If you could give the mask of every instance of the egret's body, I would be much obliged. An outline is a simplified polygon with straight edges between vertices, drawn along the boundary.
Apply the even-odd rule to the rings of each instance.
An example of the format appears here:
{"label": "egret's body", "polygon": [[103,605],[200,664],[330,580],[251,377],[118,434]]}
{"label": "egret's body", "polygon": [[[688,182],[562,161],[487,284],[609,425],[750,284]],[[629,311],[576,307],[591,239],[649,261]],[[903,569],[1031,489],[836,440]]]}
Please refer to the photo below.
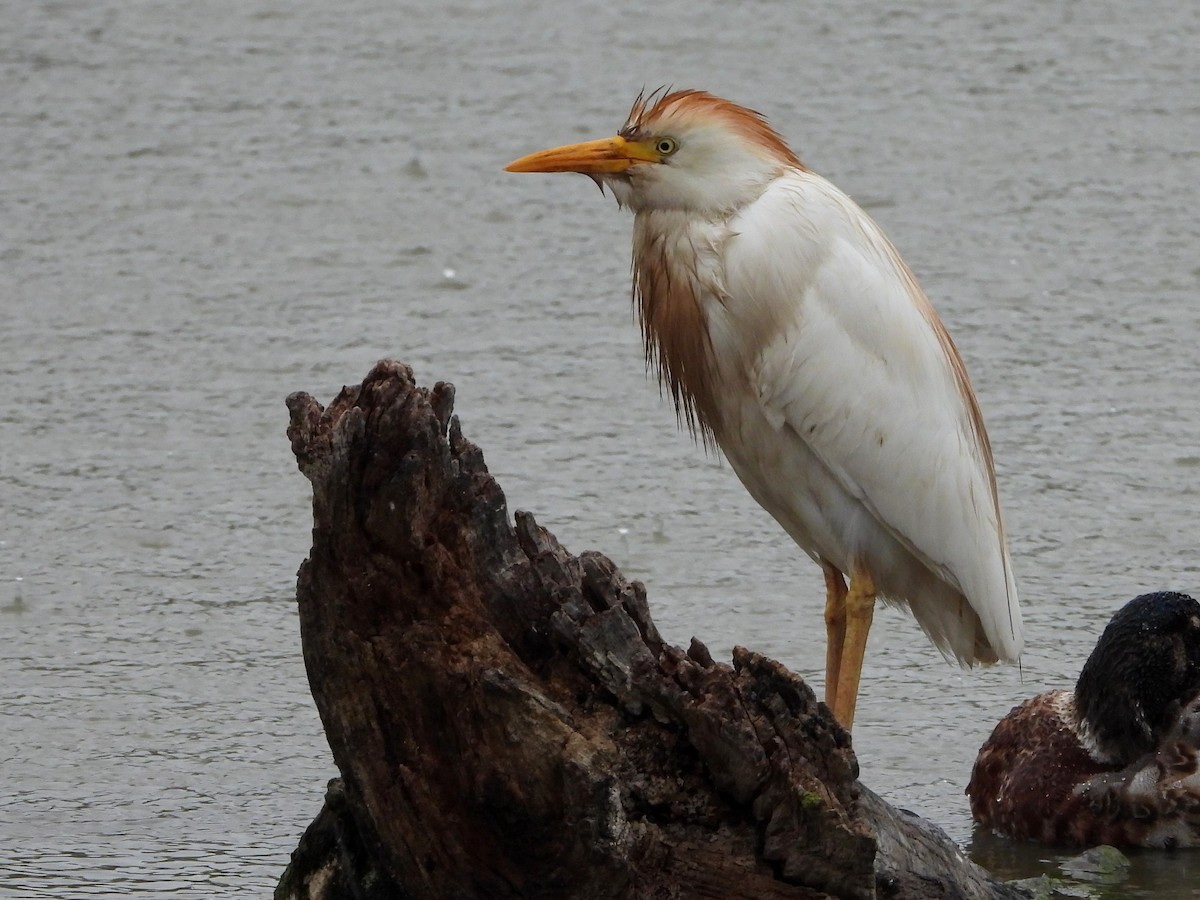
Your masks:
{"label": "egret's body", "polygon": [[959,354],[913,276],[877,225],[840,190],[806,169],[758,115],[702,92],[683,91],[636,103],[618,137],[534,154],[510,165],[514,171],[578,171],[592,176],[634,211],[634,288],[648,351],[689,425],[719,445],[748,491],[823,568],[827,583],[827,701],[848,728],[853,719],[858,680],[875,598],[907,605],[936,646],[965,665],[1018,657],[1021,647],[1020,613],[1005,542],[988,439]]}

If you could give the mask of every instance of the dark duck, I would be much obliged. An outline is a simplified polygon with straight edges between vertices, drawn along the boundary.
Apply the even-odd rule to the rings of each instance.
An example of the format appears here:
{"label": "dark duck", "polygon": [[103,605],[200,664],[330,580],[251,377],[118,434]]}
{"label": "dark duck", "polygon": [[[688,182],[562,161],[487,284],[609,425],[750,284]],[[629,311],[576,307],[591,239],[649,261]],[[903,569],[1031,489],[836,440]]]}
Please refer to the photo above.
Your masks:
{"label": "dark duck", "polygon": [[1136,597],[1113,616],[1083,668],[1074,691],[1053,691],[1028,699],[1000,721],[980,750],[967,790],[974,820],[1002,835],[1060,845],[1099,845],[1161,847],[1200,847],[1200,603],[1181,593],[1163,592]]}

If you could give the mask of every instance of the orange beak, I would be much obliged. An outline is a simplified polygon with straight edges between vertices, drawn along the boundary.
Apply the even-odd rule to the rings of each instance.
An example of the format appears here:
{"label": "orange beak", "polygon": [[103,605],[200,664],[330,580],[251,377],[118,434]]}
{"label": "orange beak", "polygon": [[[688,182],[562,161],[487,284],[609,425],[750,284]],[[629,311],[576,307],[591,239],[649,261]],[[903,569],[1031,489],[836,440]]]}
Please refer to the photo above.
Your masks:
{"label": "orange beak", "polygon": [[505,167],[508,172],[538,172],[542,173],[569,172],[596,175],[622,173],[634,166],[659,161],[659,155],[647,144],[616,137],[563,146],[538,152],[519,158]]}

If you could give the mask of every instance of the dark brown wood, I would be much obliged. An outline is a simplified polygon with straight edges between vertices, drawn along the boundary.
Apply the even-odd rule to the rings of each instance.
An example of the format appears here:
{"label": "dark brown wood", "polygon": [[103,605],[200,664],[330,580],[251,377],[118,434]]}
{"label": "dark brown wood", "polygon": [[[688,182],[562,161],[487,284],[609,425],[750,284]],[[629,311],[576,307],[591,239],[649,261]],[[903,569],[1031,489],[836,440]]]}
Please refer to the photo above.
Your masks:
{"label": "dark brown wood", "polygon": [[314,539],[297,584],[303,648],[310,683],[340,775],[279,885],[278,898],[621,898],[1016,897],[1018,892],[995,883],[937,829],[884,803],[860,785],[851,740],[803,681],[772,660],[738,647],[730,664],[716,662],[697,640],[686,652],[662,641],[650,617],[644,589],[599,553],[570,554],[526,512],[509,517],[504,495],[453,415],[453,387],[418,388],[405,365],[382,361],[360,386],[347,388],[325,409],[305,393],[291,396],[289,437],[301,470],[313,484]]}

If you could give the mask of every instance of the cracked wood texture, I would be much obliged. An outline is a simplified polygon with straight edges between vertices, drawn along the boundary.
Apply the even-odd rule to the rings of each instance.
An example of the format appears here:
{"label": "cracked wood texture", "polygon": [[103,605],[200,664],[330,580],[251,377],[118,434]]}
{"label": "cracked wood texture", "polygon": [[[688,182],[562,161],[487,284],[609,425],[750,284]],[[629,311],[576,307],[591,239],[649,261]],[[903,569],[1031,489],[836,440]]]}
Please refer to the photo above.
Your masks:
{"label": "cracked wood texture", "polygon": [[331,782],[324,808],[301,840],[275,896],[303,900],[330,898],[975,898],[1021,896],[974,866],[937,828],[890,807],[857,782],[858,767],[849,738],[803,681],[772,660],[738,647],[730,664],[715,662],[698,640],[686,652],[662,641],[651,619],[644,589],[598,552],[571,555],[526,512],[510,520],[504,495],[453,415],[453,386],[417,387],[408,366],[386,360],[324,408],[305,393],[289,396],[291,448],[313,489],[313,548],[299,575],[297,592],[304,654],[310,685],[341,777]]}

